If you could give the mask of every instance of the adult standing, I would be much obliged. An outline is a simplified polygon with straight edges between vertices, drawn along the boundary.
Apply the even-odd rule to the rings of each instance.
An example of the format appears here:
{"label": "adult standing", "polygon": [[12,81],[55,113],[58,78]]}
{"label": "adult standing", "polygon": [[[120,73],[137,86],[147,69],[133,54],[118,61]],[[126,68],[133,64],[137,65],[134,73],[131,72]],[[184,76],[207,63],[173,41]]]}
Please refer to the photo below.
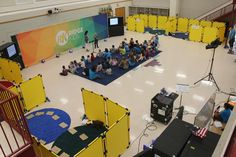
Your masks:
{"label": "adult standing", "polygon": [[84,38],[85,44],[84,48],[86,48],[86,51],[89,51],[88,46],[89,40],[88,31],[86,30],[84,34]]}
{"label": "adult standing", "polygon": [[230,30],[228,38],[229,47],[230,46],[228,54],[229,53],[233,53],[233,46],[235,41],[236,29],[236,25],[234,25],[234,27]]}
{"label": "adult standing", "polygon": [[98,37],[96,33],[94,35],[94,46],[95,50],[97,48],[99,48],[98,43]]}

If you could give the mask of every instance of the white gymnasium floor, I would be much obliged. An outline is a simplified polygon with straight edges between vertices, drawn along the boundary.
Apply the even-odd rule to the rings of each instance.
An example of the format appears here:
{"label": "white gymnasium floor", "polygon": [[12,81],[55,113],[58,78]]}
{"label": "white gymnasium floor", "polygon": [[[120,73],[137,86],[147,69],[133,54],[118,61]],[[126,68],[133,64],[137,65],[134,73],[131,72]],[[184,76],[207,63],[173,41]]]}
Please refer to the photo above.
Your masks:
{"label": "white gymnasium floor", "polygon": [[[85,88],[101,94],[122,105],[130,109],[131,113],[131,146],[123,155],[123,157],[129,157],[137,153],[138,140],[135,140],[145,127],[146,123],[145,116],[150,114],[150,106],[151,98],[156,94],[164,87],[170,91],[175,91],[176,83],[192,84],[203,76],[207,74],[210,65],[210,61],[213,51],[204,49],[207,44],[187,41],[166,36],[160,36],[160,48],[163,52],[159,55],[158,60],[162,66],[147,67],[142,66],[152,60],[149,60],[136,70],[132,70],[106,86],[101,85],[75,75],[71,75],[64,77],[59,75],[62,65],[68,65],[70,61],[75,60],[79,61],[80,57],[87,54],[84,49],[74,49],[73,54],[66,54],[58,58],[49,59],[43,64],[38,64],[23,70],[23,76],[25,80],[38,74],[42,74],[47,95],[52,101],[33,110],[44,108],[53,107],[61,109],[67,112],[71,116],[72,122],[71,127],[77,126],[81,124],[80,117],[84,114],[81,95],[81,88]],[[234,62],[235,56],[227,54],[227,50],[220,46],[216,51],[214,70],[214,76],[221,89],[228,92],[236,88],[236,63]],[[201,109],[205,102],[216,89],[214,86],[201,83],[191,89],[189,93],[183,94],[183,100],[182,104],[186,106],[197,113]],[[131,37],[141,42],[145,39],[150,39],[151,35],[132,32],[125,32],[125,36],[110,38],[105,42],[100,40],[99,45],[102,50],[107,47],[110,48],[112,44],[118,45],[125,37],[129,40]],[[152,139],[156,139],[167,126],[157,122],[157,129],[154,131],[147,131],[149,137],[143,137],[140,149],[144,143],[150,143]],[[217,104],[225,100],[228,96],[218,93],[216,100]],[[193,123],[194,119],[194,115],[189,114],[184,116],[184,120]],[[177,108],[179,104],[179,97],[174,103]]]}

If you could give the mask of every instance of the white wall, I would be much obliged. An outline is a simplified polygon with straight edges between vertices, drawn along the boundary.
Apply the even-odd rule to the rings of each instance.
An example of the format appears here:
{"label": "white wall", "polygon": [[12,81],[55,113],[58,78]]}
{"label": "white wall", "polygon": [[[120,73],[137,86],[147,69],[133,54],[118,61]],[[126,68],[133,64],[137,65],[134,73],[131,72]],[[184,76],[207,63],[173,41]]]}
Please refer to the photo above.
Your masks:
{"label": "white wall", "polygon": [[133,6],[140,7],[146,7],[155,8],[159,8],[168,9],[170,6],[170,0],[133,0]]}
{"label": "white wall", "polygon": [[0,0],[0,7],[8,6],[15,5],[15,0]]}
{"label": "white wall", "polygon": [[[111,5],[113,9],[114,10],[119,7],[126,7],[126,16],[128,16],[128,7],[131,6],[132,2],[128,0],[127,1],[121,0],[100,0],[103,2],[97,3],[79,5],[78,4],[77,9],[70,10],[64,10],[69,8],[67,7],[61,9],[65,11],[57,14],[55,14],[50,16],[46,15],[48,8],[43,8],[31,11],[29,15],[28,10],[24,11],[20,11],[17,15],[16,13],[15,16],[6,14],[6,15],[1,17],[2,14],[0,14],[0,27],[0,44],[4,43],[5,42],[11,41],[11,40],[10,36],[13,35],[17,34],[21,32],[25,32],[36,29],[65,22],[79,19],[81,18],[93,16],[98,14],[99,10],[99,8],[104,7],[108,7],[106,6]],[[77,7],[74,5],[70,7]],[[21,20],[14,20],[15,18]],[[11,21],[9,22],[5,21],[7,20]],[[113,3],[109,2],[113,1]]]}
{"label": "white wall", "polygon": [[35,1],[33,0],[15,0],[16,2],[16,4],[24,4],[33,3]]}
{"label": "white wall", "polygon": [[223,4],[231,0],[180,0],[180,15],[181,17],[196,18],[201,15]]}

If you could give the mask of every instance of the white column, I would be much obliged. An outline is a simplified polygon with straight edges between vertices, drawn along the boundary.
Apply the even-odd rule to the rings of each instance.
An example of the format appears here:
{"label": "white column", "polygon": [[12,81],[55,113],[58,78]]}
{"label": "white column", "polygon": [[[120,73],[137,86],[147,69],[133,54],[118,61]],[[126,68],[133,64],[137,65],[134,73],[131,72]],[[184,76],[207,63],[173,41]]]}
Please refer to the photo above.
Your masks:
{"label": "white column", "polygon": [[170,16],[175,16],[173,17],[179,16],[180,6],[179,2],[180,4],[180,0],[170,0]]}

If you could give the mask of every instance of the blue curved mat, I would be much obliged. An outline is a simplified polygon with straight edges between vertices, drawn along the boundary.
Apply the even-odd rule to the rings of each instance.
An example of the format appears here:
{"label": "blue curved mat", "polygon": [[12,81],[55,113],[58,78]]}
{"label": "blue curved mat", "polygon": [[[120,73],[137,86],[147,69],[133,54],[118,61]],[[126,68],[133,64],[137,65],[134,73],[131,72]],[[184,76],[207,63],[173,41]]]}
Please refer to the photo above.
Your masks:
{"label": "blue curved mat", "polygon": [[71,122],[70,116],[65,112],[61,110],[53,108],[45,108],[47,109],[38,110],[26,115],[26,118],[30,132],[33,136],[35,136],[38,140],[44,144],[47,144],[52,142],[56,140],[60,135],[66,131],[67,131],[70,126]]}

